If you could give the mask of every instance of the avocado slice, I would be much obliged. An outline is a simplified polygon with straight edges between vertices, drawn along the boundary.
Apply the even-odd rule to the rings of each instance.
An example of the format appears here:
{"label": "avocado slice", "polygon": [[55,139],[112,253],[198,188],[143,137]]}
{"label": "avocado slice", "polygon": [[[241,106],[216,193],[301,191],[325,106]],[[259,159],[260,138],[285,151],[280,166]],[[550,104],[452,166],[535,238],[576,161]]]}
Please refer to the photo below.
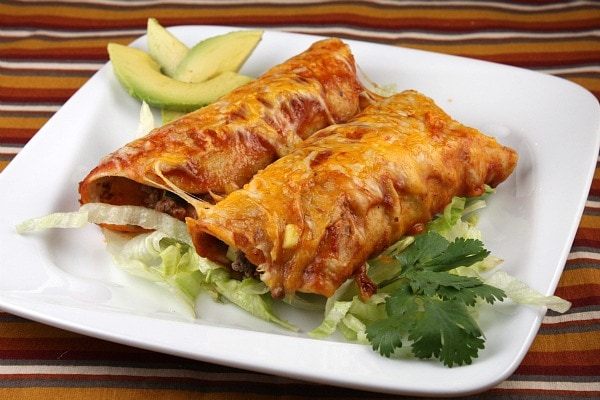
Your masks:
{"label": "avocado slice", "polygon": [[214,77],[225,71],[233,71],[237,72],[252,53],[262,38],[263,30],[244,30],[229,32],[225,34],[211,37],[200,42],[191,48],[179,64],[173,78],[185,82],[200,82]]}
{"label": "avocado slice", "polygon": [[166,29],[154,18],[147,19],[147,41],[149,53],[154,60],[160,64],[162,72],[166,75],[172,77],[175,73],[179,64],[184,58],[190,49]]}
{"label": "avocado slice", "polygon": [[178,111],[192,111],[211,103],[220,97],[234,89],[252,80],[253,78],[229,71],[224,72],[209,80],[202,82],[191,83],[178,81],[162,74],[160,70],[160,65],[145,51],[115,43],[109,43],[108,52],[115,72],[120,82],[130,95],[144,101],[153,106]]}

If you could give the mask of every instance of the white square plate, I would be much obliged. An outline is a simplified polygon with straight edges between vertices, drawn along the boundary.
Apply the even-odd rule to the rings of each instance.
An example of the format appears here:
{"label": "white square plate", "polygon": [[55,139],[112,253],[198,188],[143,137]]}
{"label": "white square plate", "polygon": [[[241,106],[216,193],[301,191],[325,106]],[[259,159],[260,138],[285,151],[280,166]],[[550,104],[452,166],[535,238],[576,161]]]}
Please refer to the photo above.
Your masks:
{"label": "white square plate", "polygon": [[[545,310],[505,304],[483,310],[481,324],[487,338],[486,347],[471,366],[445,368],[440,362],[382,358],[367,346],[347,343],[335,338],[325,341],[308,338],[305,333],[292,334],[257,320],[228,305],[221,305],[200,299],[199,318],[193,321],[182,317],[162,289],[117,271],[106,253],[98,227],[91,226],[78,230],[55,230],[19,236],[14,226],[25,219],[59,211],[69,211],[78,209],[77,184],[102,157],[134,138],[141,103],[129,97],[117,82],[109,63],[97,72],[36,135],[0,175],[0,243],[3,260],[0,269],[0,307],[9,312],[55,326],[104,339],[189,358],[315,382],[367,390],[410,395],[462,395],[482,391],[509,377],[526,353],[540,325]],[[479,219],[486,246],[497,256],[506,259],[502,268],[544,294],[552,294],[562,271],[583,210],[598,153],[600,113],[597,100],[581,87],[562,79],[517,68],[439,54],[348,40],[358,64],[368,78],[381,84],[396,83],[398,90],[415,89],[429,96],[456,119],[494,137],[520,152],[520,163],[511,178],[500,186]],[[304,50],[319,37],[268,31],[241,72],[254,76]],[[173,32],[190,46],[207,37],[236,29],[229,27],[187,26],[173,28]],[[282,315],[306,331],[316,327],[320,316],[283,308]],[[145,48],[143,37],[132,45]]]}

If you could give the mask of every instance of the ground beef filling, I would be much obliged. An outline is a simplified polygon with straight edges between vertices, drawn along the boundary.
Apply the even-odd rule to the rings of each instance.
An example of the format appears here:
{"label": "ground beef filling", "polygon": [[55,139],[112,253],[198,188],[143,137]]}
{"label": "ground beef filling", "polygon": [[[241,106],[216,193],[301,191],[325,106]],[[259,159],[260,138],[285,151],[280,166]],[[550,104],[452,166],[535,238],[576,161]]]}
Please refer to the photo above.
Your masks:
{"label": "ground beef filling", "polygon": [[186,217],[197,218],[197,213],[193,206],[174,194],[165,190],[151,187],[144,187],[144,192],[148,193],[144,201],[144,206],[170,215],[184,222]]}
{"label": "ground beef filling", "polygon": [[[144,206],[168,214],[184,222],[186,217],[197,218],[197,214],[195,208],[177,195],[165,190],[147,186],[142,189],[146,195],[144,199]],[[234,275],[240,279],[248,277],[253,278],[259,278],[259,274],[255,265],[251,263],[241,251],[235,251],[235,258],[229,266]],[[204,200],[209,201],[209,199]]]}
{"label": "ground beef filling", "polygon": [[236,251],[234,260],[229,267],[234,271],[239,273],[245,277],[255,278],[259,279],[259,275],[254,264],[253,264],[246,258],[245,254],[240,251]]}

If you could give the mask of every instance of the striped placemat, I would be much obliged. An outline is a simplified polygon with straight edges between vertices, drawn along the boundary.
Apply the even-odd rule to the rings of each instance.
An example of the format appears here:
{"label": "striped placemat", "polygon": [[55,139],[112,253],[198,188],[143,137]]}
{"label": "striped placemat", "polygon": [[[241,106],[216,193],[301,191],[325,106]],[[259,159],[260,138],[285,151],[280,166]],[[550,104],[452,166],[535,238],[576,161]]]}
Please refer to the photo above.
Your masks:
{"label": "striped placemat", "polygon": [[[126,44],[145,32],[147,17],[156,17],[163,25],[222,25],[264,28],[364,40],[463,56],[527,68],[566,78],[586,88],[600,99],[600,1],[400,1],[382,0],[360,1],[212,1],[172,0],[0,1],[0,171],[4,168],[36,132],[95,71],[107,61],[106,44],[113,41]],[[102,398],[135,399],[150,396],[165,396],[170,399],[221,399],[384,398],[388,396],[305,383],[178,358],[110,343],[54,328],[0,312],[0,398],[24,399],[39,398]],[[596,398],[600,395],[600,169],[597,168],[583,216],[556,294],[573,302],[573,308],[563,316],[549,311],[529,352],[512,377],[477,398],[561,399],[566,398]]]}

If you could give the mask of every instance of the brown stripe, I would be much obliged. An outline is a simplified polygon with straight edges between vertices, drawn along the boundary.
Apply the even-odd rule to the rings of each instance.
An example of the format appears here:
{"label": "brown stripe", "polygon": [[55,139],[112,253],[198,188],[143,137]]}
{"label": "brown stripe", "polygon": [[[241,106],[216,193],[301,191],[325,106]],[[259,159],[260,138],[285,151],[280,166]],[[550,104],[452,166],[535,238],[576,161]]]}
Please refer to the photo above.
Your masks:
{"label": "brown stripe", "polygon": [[24,145],[37,133],[38,129],[20,129],[15,128],[11,129],[0,129],[0,136],[2,139],[0,143],[20,145]]}
{"label": "brown stripe", "polygon": [[564,286],[558,286],[555,292],[556,295],[571,302],[574,308],[586,306],[600,303],[600,283],[588,283],[580,285]]}
{"label": "brown stripe", "polygon": [[550,41],[542,43],[531,41],[521,41],[517,43],[507,42],[500,40],[495,41],[491,40],[485,44],[471,44],[467,42],[431,43],[424,41],[413,43],[400,42],[398,45],[435,52],[450,54],[525,67],[536,67],[540,68],[551,66],[555,67],[573,65],[593,65],[600,57],[600,45],[598,41],[588,40]]}
{"label": "brown stripe", "polygon": [[[597,348],[593,350],[571,351],[562,349],[567,346],[562,345],[559,347],[554,346],[551,351],[537,351],[533,345],[521,364],[522,367],[542,366],[547,367],[561,367],[570,365],[591,367],[595,366],[600,367],[600,352]],[[590,334],[588,340],[594,340],[594,335]],[[557,371],[558,375],[562,373],[562,371]],[[556,349],[561,349],[561,351],[556,351]]]}
{"label": "brown stripe", "polygon": [[[564,364],[546,365],[542,363],[546,360],[538,360],[539,364],[522,364],[516,369],[515,374],[526,375],[533,375],[551,381],[553,377],[556,381],[563,380],[570,383],[576,377],[595,377],[600,366],[596,365],[592,365]],[[585,391],[584,398],[591,399],[595,399],[600,392],[594,391]],[[548,395],[550,392],[558,400],[563,400],[558,391],[546,389],[543,394]],[[516,380],[516,377],[512,377],[508,380]],[[522,398],[519,396],[519,400]]]}
{"label": "brown stripe", "polygon": [[579,247],[600,248],[600,231],[597,226],[592,228],[580,227],[578,228],[573,244],[574,247]]}
{"label": "brown stripe", "polygon": [[17,45],[13,42],[0,43],[0,57],[5,60],[14,60],[18,61],[31,60],[40,60],[44,61],[57,60],[62,60],[66,61],[70,60],[103,62],[108,60],[106,46],[109,41],[125,44],[129,43],[135,38],[128,36],[126,37],[114,37],[91,40],[50,40],[30,39],[19,41]]}
{"label": "brown stripe", "polygon": [[77,88],[69,89],[59,89],[49,88],[41,90],[35,89],[24,89],[7,87],[3,87],[0,93],[0,101],[11,103],[23,102],[28,103],[40,102],[41,103],[64,103],[76,92]]}

